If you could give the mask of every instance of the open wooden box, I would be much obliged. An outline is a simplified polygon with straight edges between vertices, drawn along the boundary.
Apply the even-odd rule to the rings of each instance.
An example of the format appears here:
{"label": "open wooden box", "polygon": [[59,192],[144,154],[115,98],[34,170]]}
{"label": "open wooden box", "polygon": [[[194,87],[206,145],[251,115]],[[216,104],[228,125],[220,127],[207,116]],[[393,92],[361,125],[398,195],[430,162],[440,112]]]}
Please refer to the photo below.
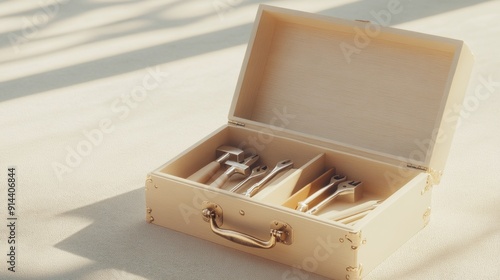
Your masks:
{"label": "open wooden box", "polygon": [[[351,21],[267,6],[260,6],[229,115],[229,122],[181,154],[148,175],[146,182],[147,221],[252,254],[336,279],[358,279],[364,276],[429,222],[431,186],[438,182],[445,164],[458,117],[452,108],[462,103],[473,62],[472,56],[465,44],[461,41],[379,26],[367,22]],[[216,158],[215,151],[220,145],[231,145],[260,155],[260,161],[272,168],[279,160],[290,159],[294,161],[294,168],[279,175],[252,198],[226,191],[243,177],[233,176],[224,188],[218,189],[185,179]],[[333,173],[323,174],[332,168],[344,175],[363,182],[361,199],[354,202],[338,199],[316,216],[294,210],[295,205],[329,180]],[[356,223],[344,223],[331,219],[341,211],[374,199],[382,202]],[[277,243],[268,249],[245,246],[250,236],[264,244]],[[225,239],[212,232],[211,222],[229,231],[230,236]],[[212,221],[204,215],[208,209],[216,213]]]}

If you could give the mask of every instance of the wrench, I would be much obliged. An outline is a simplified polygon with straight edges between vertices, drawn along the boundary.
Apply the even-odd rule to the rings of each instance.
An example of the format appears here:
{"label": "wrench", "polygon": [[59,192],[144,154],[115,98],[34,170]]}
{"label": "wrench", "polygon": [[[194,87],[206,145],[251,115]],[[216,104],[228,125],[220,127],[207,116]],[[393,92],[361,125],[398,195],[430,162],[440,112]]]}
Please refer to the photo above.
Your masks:
{"label": "wrench", "polygon": [[309,214],[313,214],[323,208],[331,201],[340,195],[350,195],[355,196],[355,192],[357,187],[361,185],[363,183],[360,181],[348,181],[350,182],[345,182],[340,184],[334,193],[310,209],[305,213]]}
{"label": "wrench", "polygon": [[255,178],[262,176],[267,172],[267,166],[265,165],[261,166],[258,166],[254,168],[249,176],[236,185],[231,189],[228,191],[232,192],[236,192],[245,184],[252,179]]}
{"label": "wrench", "polygon": [[277,163],[276,165],[271,172],[258,182],[256,183],[245,192],[244,195],[248,197],[251,197],[257,193],[263,186],[280,172],[286,169],[293,167],[293,161],[291,160],[284,160],[282,161]]}
{"label": "wrench", "polygon": [[309,208],[309,204],[331,188],[334,187],[336,188],[339,184],[347,179],[347,177],[343,175],[334,175],[331,179],[329,184],[323,187],[314,193],[306,199],[302,201],[298,202],[296,209],[297,210],[301,212],[306,212]]}
{"label": "wrench", "polygon": [[328,219],[341,222],[344,220],[360,214],[363,213],[367,214],[370,211],[374,209],[379,206],[382,202],[381,200],[371,200],[355,206],[349,208],[341,211],[333,215],[328,217]]}

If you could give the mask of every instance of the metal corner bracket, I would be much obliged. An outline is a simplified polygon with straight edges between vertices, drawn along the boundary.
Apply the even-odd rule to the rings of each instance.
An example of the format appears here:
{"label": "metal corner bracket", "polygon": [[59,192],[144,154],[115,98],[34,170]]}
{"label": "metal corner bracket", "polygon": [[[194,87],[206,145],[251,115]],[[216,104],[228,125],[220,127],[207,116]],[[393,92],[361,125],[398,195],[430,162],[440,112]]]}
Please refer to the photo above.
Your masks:
{"label": "metal corner bracket", "polygon": [[145,190],[148,191],[152,186],[156,187],[153,182],[152,176],[149,173],[146,177],[145,184]]}
{"label": "metal corner bracket", "polygon": [[361,231],[357,232],[349,232],[349,233],[345,235],[345,239],[351,243],[351,249],[353,250],[357,250],[361,244],[366,244],[366,239],[363,239],[362,236]]}
{"label": "metal corner bracket", "polygon": [[419,170],[425,171],[428,175],[425,188],[421,191],[422,195],[428,191],[432,190],[433,185],[439,184],[440,183],[443,172],[442,171],[438,171],[434,169],[423,166],[410,163],[405,164],[407,167]]}
{"label": "metal corner bracket", "polygon": [[356,267],[354,267],[350,266],[346,267],[346,271],[350,273],[348,274],[346,274],[346,279],[349,280],[354,280],[361,279],[361,277],[363,270],[362,264],[361,263]]}

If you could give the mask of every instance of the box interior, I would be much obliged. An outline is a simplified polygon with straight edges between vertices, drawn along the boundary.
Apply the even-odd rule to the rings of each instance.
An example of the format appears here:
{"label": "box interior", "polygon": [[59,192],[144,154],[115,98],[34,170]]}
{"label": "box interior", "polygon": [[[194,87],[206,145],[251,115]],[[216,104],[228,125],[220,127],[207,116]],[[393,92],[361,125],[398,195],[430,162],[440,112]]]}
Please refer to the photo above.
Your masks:
{"label": "box interior", "polygon": [[[434,145],[435,132],[439,127],[461,45],[460,41],[382,27],[367,23],[347,21],[303,13],[292,13],[274,12],[271,6],[259,13],[258,22],[248,48],[229,118],[244,123],[274,127],[278,122],[281,128],[313,137],[317,137],[397,159],[408,159],[419,165],[428,166]],[[418,145],[422,141],[429,145]]]}
{"label": "box interior", "polygon": [[[325,177],[320,184],[324,186],[331,176],[321,176],[329,170],[335,168],[335,174],[347,175],[348,180],[358,180],[363,182],[361,189],[362,198],[353,202],[345,197],[338,197],[315,216],[329,222],[336,223],[331,218],[343,210],[375,201],[382,201],[390,196],[417,175],[420,171],[396,166],[348,154],[263,132],[236,126],[226,126],[213,134],[206,139],[175,159],[161,167],[157,172],[164,175],[185,179],[210,162],[216,159],[216,148],[223,145],[229,145],[243,149],[247,155],[257,153],[260,157],[259,162],[253,166],[266,164],[270,171],[277,162],[286,159],[291,159],[294,163],[293,168],[279,174],[254,196],[250,199],[258,201],[268,205],[293,211],[298,202],[313,191],[307,185],[319,177]],[[245,177],[236,173],[220,190],[225,193]],[[249,181],[239,192],[240,195],[260,178]],[[207,187],[212,182],[226,169],[224,167],[206,183]]]}

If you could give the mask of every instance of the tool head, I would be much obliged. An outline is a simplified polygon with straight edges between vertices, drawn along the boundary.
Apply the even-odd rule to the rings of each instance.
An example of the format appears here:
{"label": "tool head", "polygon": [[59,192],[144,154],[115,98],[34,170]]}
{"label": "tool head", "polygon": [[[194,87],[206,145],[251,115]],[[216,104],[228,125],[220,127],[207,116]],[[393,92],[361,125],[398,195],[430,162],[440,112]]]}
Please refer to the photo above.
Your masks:
{"label": "tool head", "polygon": [[249,175],[251,171],[251,167],[254,163],[258,161],[259,157],[258,155],[253,155],[244,159],[242,162],[226,161],[225,164],[229,166],[229,169],[225,172],[230,176],[237,173],[247,176]]}
{"label": "tool head", "polygon": [[361,199],[362,195],[362,188],[361,190],[362,182],[360,181],[347,181],[338,185],[336,192],[339,192],[339,195],[346,201],[353,203]]}
{"label": "tool head", "polygon": [[229,160],[237,162],[240,162],[244,160],[244,151],[240,149],[230,146],[228,146],[224,145],[217,148],[216,152],[217,162],[222,163],[227,162],[225,161]]}
{"label": "tool head", "polygon": [[337,185],[347,180],[347,176],[343,175],[335,175],[331,177],[330,182],[328,185],[332,186]]}
{"label": "tool head", "polygon": [[296,210],[303,212],[305,212],[309,210],[309,204],[313,204],[319,198],[332,189],[332,188],[336,190],[339,184],[343,182],[347,179],[347,176],[341,175],[335,175],[330,178],[330,183],[323,187],[318,190],[308,197],[303,201],[298,202],[297,207],[296,205]]}
{"label": "tool head", "polygon": [[258,166],[252,169],[251,175],[255,177],[255,176],[259,176],[264,175],[267,171],[267,165],[261,165],[263,166]]}
{"label": "tool head", "polygon": [[280,169],[280,170],[288,168],[293,167],[293,161],[289,159],[281,161],[276,164],[275,169]]}

